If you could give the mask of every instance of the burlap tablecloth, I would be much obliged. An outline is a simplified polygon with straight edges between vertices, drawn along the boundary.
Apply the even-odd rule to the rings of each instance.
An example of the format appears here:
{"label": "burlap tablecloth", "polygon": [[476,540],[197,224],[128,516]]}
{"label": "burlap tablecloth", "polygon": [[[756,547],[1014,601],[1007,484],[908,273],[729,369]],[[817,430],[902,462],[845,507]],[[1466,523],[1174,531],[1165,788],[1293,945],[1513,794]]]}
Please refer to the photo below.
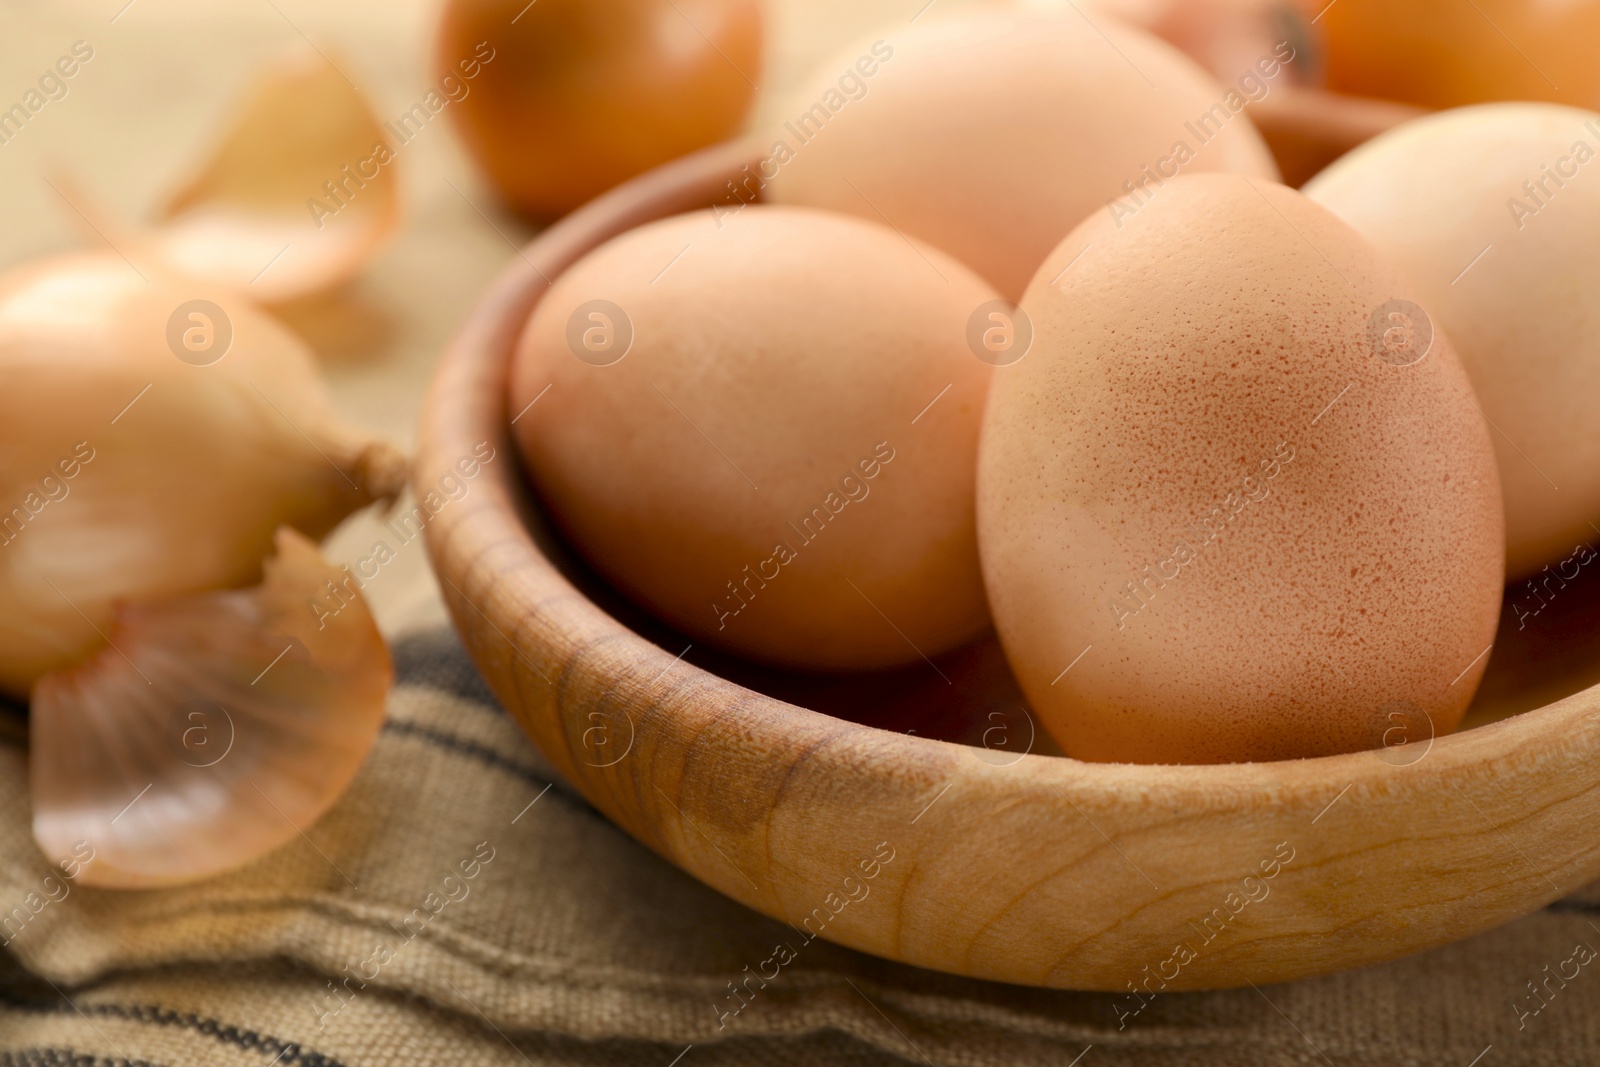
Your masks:
{"label": "burlap tablecloth", "polygon": [[[408,546],[365,591],[394,645],[399,678],[381,740],[351,790],[304,838],[229,876],[182,890],[117,893],[78,888],[32,912],[51,867],[30,836],[22,711],[0,712],[0,1065],[207,1065],[658,1064],[1205,1064],[1570,1065],[1600,1060],[1600,978],[1585,970],[1563,985],[1548,978],[1580,945],[1600,946],[1600,895],[1590,892],[1470,941],[1386,966],[1285,986],[1160,997],[1121,1030],[1108,995],[1059,993],[949,978],[815,942],[740,1014],[723,1021],[728,985],[768,955],[789,930],[720,897],[633,843],[560,783],[489,696],[448,630],[420,546]],[[69,0],[47,7],[0,1],[0,98],[20,93],[76,39],[92,43],[96,57],[0,156],[0,266],[77,243],[70,218],[42,178],[48,165],[70,168],[124,219],[140,215],[197,151],[253,65],[307,36],[336,52],[383,115],[400,114],[427,88],[426,47],[437,0],[238,0]],[[424,382],[448,336],[527,230],[496,211],[441,123],[400,160],[409,223],[353,290],[289,316],[323,356],[337,402],[348,415],[409,443]],[[788,83],[835,40],[889,17],[910,17],[926,0],[770,0],[773,49],[762,87]],[[326,547],[339,562],[353,562],[371,542],[373,518],[343,528]]]}
{"label": "burlap tablecloth", "polygon": [[[1600,899],[1592,891],[1473,940],[1378,968],[1256,990],[1162,995],[1120,1030],[1111,995],[1053,992],[942,976],[816,942],[736,1016],[725,1017],[728,987],[793,932],[707,889],[625,837],[559,781],[489,695],[450,631],[431,627],[395,642],[398,682],[378,745],[347,796],[309,834],[250,866],[193,888],[119,893],[77,887],[6,930],[6,973],[0,979],[0,1064],[76,1063],[373,1065],[476,1064],[733,1064],[1172,1065],[1253,1064],[1580,1065],[1600,1059],[1600,980],[1585,968],[1571,981],[1542,984],[1581,945],[1600,946]],[[52,872],[29,835],[25,749],[13,727],[0,745],[0,908],[9,913]],[[1525,982],[1550,991],[1534,1001]]]}

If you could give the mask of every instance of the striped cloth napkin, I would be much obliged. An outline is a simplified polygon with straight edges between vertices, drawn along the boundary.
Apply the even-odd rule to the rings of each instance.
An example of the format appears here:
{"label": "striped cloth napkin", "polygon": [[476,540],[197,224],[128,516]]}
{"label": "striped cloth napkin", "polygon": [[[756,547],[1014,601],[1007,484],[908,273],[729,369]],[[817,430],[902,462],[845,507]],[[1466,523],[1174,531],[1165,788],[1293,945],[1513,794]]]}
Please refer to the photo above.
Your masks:
{"label": "striped cloth napkin", "polygon": [[1119,1027],[1116,996],[1031,989],[943,976],[816,942],[734,1015],[727,1012],[729,989],[794,933],[698,884],[616,830],[555,776],[489,694],[451,632],[435,628],[395,642],[397,681],[380,741],[347,796],[305,836],[246,868],[196,886],[161,891],[103,892],[62,882],[30,837],[24,713],[0,711],[0,1066],[234,1067],[475,1064],[648,1065],[770,1064],[1107,1065],[1315,1064],[1572,1065],[1600,1058],[1600,977],[1586,966],[1600,943],[1600,896],[1592,890],[1476,939],[1388,965],[1279,987],[1161,996]]}

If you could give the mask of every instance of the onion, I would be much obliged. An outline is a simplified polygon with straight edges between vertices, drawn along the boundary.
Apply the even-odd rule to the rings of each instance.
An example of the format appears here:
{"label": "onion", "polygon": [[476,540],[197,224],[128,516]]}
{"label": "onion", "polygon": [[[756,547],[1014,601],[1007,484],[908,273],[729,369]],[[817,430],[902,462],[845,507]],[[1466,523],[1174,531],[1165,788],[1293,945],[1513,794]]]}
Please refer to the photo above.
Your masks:
{"label": "onion", "polygon": [[28,265],[0,277],[0,424],[7,428],[0,458],[0,691],[22,698],[39,678],[103,648],[115,605],[255,582],[281,524],[318,539],[352,511],[401,491],[406,463],[395,449],[339,424],[328,403],[310,354],[287,330],[224,288],[185,280],[110,252],[69,255]]}

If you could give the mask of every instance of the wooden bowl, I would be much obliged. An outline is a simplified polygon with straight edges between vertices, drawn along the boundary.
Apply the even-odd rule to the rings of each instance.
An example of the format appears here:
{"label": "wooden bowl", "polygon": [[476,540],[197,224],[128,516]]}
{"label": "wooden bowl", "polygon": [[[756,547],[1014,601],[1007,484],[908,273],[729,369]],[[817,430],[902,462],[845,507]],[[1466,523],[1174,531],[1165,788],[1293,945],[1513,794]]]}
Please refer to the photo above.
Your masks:
{"label": "wooden bowl", "polygon": [[[648,220],[711,206],[756,147],[732,144],[683,159],[613,191],[543,233],[512,262],[445,355],[425,408],[415,483],[420,498],[485,441],[496,450],[461,501],[447,505],[425,529],[445,599],[467,648],[500,700],[550,761],[602,813],[648,847],[722,893],[794,927],[783,937],[792,952],[817,936],[887,958],[963,975],[1032,985],[1127,992],[1130,1012],[1151,992],[1282,981],[1390,959],[1479,932],[1555,900],[1599,875],[1600,687],[1528,713],[1438,739],[1402,734],[1391,748],[1306,761],[1216,766],[1104,765],[1047,755],[991,641],[939,662],[951,684],[903,675],[806,682],[703,656],[623,603],[577,563],[543,520],[508,437],[507,368],[524,321],[552,278],[601,241]],[[1479,719],[1519,710],[1518,696],[1578,684],[1538,661],[1552,649],[1585,650],[1571,660],[1592,673],[1600,600],[1569,591],[1550,607],[1574,606],[1531,641],[1511,630],[1484,687],[1493,705]],[[986,748],[921,735],[958,736],[963,729]]]}
{"label": "wooden bowl", "polygon": [[1297,189],[1333,161],[1360,144],[1400,123],[1429,113],[1426,109],[1403,103],[1352,96],[1318,89],[1284,86],[1248,106],[1247,112],[1274,154],[1285,183]]}

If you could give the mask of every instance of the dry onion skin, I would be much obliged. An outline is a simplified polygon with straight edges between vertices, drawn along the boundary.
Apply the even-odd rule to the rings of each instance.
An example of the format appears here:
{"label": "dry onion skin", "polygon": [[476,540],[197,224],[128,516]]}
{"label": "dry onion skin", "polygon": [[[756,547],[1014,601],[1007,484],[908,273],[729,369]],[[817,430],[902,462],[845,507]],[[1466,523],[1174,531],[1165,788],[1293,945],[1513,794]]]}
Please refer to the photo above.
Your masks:
{"label": "dry onion skin", "polygon": [[0,420],[7,431],[0,449],[0,691],[22,699],[43,675],[81,660],[104,644],[116,601],[133,603],[256,582],[280,524],[318,539],[356,509],[395,496],[404,485],[406,460],[397,450],[340,424],[330,407],[310,352],[282,326],[227,290],[132,264],[109,252],[81,253],[40,261],[0,276]]}
{"label": "dry onion skin", "polygon": [[296,837],[319,818],[349,786],[381,727],[393,670],[385,644],[364,601],[352,588],[340,611],[320,617],[307,604],[343,576],[303,536],[284,528],[259,588],[202,593],[118,609],[107,646],[81,664],[47,675],[35,687],[31,704],[31,782],[35,839],[46,855],[92,856],[76,879],[83,885],[120,888],[156,887],[198,880],[250,862]]}
{"label": "dry onion skin", "polygon": [[[358,274],[399,224],[400,199],[394,147],[368,101],[329,60],[308,47],[265,69],[241,101],[215,149],[158,210],[153,224],[118,245],[140,258],[153,257],[179,271],[245,292],[257,303],[275,306],[335,289]],[[92,222],[95,236],[113,232]],[[79,205],[86,219],[99,215]]]}

